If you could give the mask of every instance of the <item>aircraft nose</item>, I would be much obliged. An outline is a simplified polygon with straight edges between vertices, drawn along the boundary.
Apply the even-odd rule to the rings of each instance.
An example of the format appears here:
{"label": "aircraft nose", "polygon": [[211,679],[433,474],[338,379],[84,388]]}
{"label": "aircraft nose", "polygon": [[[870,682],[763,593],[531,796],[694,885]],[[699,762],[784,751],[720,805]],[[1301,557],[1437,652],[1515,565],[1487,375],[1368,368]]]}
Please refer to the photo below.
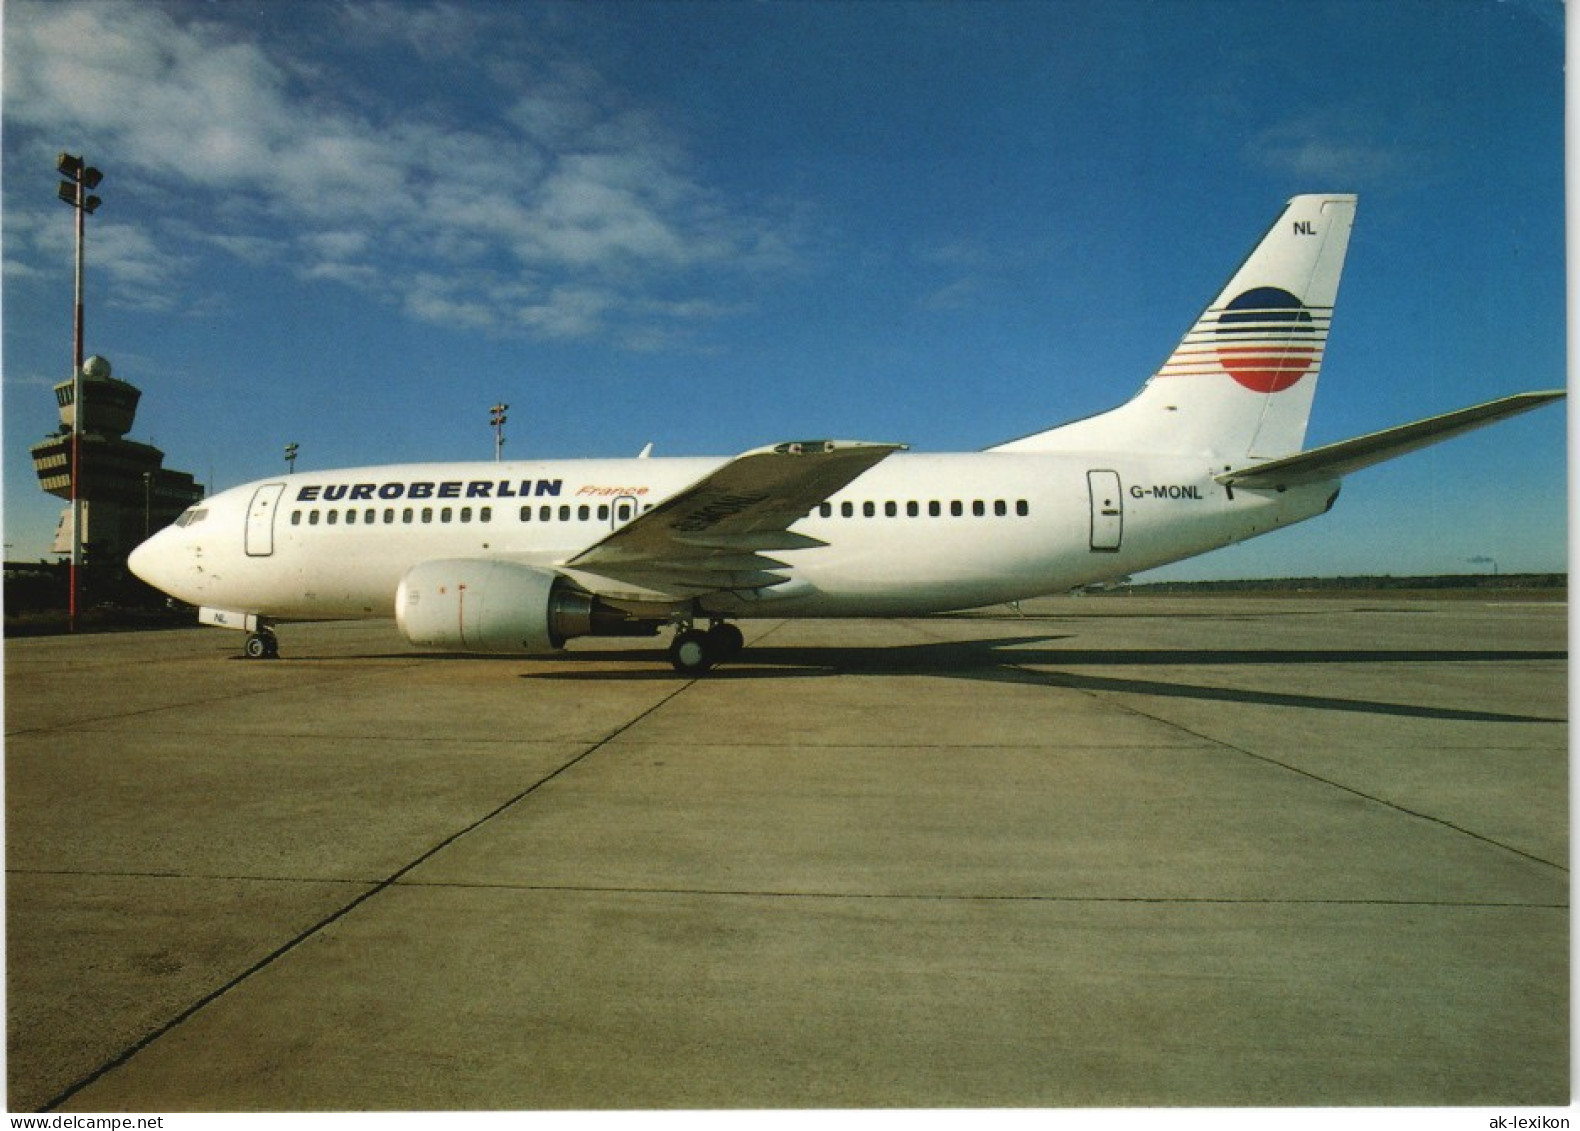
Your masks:
{"label": "aircraft nose", "polygon": [[134,547],[127,560],[128,568],[136,577],[155,588],[167,593],[171,592],[173,576],[172,548],[164,530]]}

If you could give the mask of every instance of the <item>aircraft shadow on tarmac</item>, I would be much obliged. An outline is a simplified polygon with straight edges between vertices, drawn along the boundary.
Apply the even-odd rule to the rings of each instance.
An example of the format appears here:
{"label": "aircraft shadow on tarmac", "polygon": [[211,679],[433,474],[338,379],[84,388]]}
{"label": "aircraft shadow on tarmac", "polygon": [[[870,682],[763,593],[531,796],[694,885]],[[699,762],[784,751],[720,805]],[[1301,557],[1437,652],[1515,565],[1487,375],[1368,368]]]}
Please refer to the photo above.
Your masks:
{"label": "aircraft shadow on tarmac", "polygon": [[[1066,689],[1465,722],[1564,724],[1566,719],[1403,703],[1207,685],[1045,668],[1181,666],[1519,663],[1565,661],[1566,650],[1390,649],[1246,649],[1206,650],[1126,649],[1062,649],[1044,646],[1063,637],[1017,637],[890,646],[777,648],[750,645],[739,660],[712,669],[702,680],[786,679],[860,675],[925,675]],[[634,669],[632,652],[578,651],[577,663],[616,662],[620,668],[593,667],[522,673],[522,679],[554,681],[622,681],[679,679],[671,669]]]}

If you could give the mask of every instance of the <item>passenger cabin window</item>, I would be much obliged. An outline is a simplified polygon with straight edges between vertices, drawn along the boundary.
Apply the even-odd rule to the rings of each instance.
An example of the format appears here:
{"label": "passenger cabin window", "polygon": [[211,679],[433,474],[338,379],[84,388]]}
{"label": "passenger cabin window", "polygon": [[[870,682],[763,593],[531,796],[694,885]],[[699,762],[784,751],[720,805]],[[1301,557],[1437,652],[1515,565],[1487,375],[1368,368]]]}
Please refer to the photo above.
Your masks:
{"label": "passenger cabin window", "polygon": [[[977,500],[929,500],[925,503],[915,500],[906,501],[903,505],[905,518],[921,518],[925,504],[927,516],[934,518],[943,517],[947,505],[949,516],[960,518],[968,514],[980,518],[991,516],[1001,518],[1010,517],[1012,503],[1007,499]],[[840,502],[837,514],[844,518],[854,518],[859,514],[868,518],[877,517],[880,504],[875,501],[864,501],[858,504],[854,502]],[[901,504],[896,501],[885,501],[881,504],[883,517],[896,518],[901,516]],[[836,512],[834,503],[823,501],[816,506],[815,513],[823,518],[835,518]],[[1018,517],[1028,517],[1031,511],[1028,500],[1020,499],[1013,502],[1013,514]]]}

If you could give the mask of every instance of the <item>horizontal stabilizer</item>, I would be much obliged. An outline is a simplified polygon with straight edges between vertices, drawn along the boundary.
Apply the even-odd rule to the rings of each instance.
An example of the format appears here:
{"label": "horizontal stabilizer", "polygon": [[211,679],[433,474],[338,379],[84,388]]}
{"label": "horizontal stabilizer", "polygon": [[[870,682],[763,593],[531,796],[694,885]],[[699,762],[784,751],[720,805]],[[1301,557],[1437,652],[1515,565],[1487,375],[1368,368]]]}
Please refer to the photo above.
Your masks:
{"label": "horizontal stabilizer", "polygon": [[1439,442],[1480,427],[1545,405],[1567,395],[1562,389],[1519,394],[1285,457],[1225,472],[1215,476],[1216,481],[1231,487],[1278,488],[1336,479],[1347,474]]}

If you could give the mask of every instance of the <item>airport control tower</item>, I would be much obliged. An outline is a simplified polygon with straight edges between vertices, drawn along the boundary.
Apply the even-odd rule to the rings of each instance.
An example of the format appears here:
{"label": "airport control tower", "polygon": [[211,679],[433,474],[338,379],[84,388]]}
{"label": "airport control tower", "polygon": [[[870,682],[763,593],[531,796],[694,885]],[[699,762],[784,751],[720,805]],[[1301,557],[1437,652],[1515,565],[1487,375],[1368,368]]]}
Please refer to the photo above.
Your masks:
{"label": "airport control tower", "polygon": [[[141,391],[128,382],[112,377],[108,361],[93,356],[84,363],[80,381],[84,410],[80,447],[81,481],[76,495],[82,500],[81,531],[85,562],[93,567],[123,567],[128,554],[141,540],[172,522],[182,511],[203,497],[203,490],[191,474],[163,468],[163,451],[125,438],[133,423]],[[62,427],[30,450],[42,489],[67,501],[72,497],[72,433],[76,412],[71,379],[54,386]],[[63,511],[52,550],[56,553],[71,553],[70,505]]]}

